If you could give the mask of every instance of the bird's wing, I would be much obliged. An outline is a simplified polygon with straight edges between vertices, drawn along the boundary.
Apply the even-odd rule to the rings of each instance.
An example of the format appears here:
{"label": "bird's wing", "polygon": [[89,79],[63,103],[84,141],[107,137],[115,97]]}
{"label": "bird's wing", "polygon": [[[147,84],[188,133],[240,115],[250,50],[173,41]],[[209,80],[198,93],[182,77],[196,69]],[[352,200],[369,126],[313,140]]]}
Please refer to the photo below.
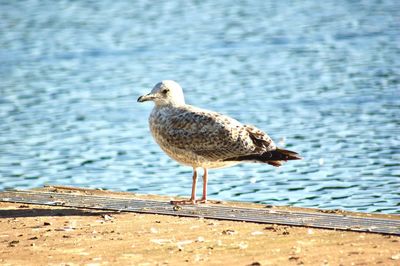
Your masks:
{"label": "bird's wing", "polygon": [[168,118],[168,122],[161,125],[163,128],[159,131],[163,139],[169,145],[195,154],[201,156],[210,161],[216,161],[251,154],[257,154],[277,148],[272,140],[267,134],[252,126],[242,124],[236,120],[227,116],[217,113],[195,108],[186,108],[185,110],[181,110]]}

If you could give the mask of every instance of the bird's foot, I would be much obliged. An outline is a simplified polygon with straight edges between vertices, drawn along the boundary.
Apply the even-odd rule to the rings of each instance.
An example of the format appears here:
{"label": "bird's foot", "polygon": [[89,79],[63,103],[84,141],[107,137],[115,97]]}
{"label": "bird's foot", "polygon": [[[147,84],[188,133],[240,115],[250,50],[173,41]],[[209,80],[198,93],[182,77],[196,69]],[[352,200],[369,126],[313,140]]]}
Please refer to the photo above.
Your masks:
{"label": "bird's foot", "polygon": [[206,204],[207,203],[207,199],[203,198],[202,199],[196,200],[195,203],[200,204]]}
{"label": "bird's foot", "polygon": [[197,200],[193,199],[181,200],[173,201],[175,200],[169,202],[172,204],[175,205],[188,205],[203,204],[207,203],[207,199],[202,198],[202,199]]}

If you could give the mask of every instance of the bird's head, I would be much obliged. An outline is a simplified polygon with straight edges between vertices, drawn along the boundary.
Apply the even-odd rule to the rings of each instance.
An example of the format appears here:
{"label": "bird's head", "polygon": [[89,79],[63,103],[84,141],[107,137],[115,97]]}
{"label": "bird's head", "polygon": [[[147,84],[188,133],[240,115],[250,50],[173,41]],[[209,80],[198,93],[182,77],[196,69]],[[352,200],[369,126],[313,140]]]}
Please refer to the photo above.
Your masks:
{"label": "bird's head", "polygon": [[144,95],[139,97],[137,101],[139,102],[152,101],[154,102],[156,106],[173,105],[177,106],[178,105],[184,105],[185,103],[182,87],[179,84],[172,80],[163,80],[155,85],[149,94]]}

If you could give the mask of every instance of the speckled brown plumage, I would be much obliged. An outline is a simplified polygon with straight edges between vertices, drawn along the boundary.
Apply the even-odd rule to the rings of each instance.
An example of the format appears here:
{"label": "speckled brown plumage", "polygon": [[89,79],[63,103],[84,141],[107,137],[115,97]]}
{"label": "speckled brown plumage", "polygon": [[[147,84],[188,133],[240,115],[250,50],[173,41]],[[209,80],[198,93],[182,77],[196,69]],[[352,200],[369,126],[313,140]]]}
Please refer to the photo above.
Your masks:
{"label": "speckled brown plumage", "polygon": [[267,134],[252,126],[242,124],[236,120],[227,116],[217,113],[201,109],[188,105],[176,107],[166,106],[153,109],[149,119],[150,128],[154,138],[163,150],[172,158],[183,164],[194,167],[217,168],[228,166],[238,163],[243,160],[228,160],[231,158],[238,158],[242,156],[253,154],[259,154],[276,149],[276,146],[272,140]]}

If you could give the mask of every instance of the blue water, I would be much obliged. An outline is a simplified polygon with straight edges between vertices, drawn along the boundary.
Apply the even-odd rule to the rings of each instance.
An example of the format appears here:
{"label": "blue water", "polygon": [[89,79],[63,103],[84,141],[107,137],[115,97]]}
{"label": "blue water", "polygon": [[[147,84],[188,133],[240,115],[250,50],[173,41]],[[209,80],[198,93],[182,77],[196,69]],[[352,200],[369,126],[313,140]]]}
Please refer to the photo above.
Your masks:
{"label": "blue water", "polygon": [[247,164],[210,172],[209,195],[213,199],[261,202],[272,204],[341,209],[400,214],[400,1],[239,1],[139,1],[0,1],[0,189],[16,188],[23,189],[54,184],[171,195],[190,195],[192,169],[178,165],[164,154],[150,137],[147,119],[153,104],[139,104],[135,102],[139,95],[149,92],[153,85],[162,79],[174,79],[183,86],[187,103],[228,114],[245,123],[253,124],[268,132],[278,144],[301,153],[305,160],[289,162],[279,169],[266,165]]}

